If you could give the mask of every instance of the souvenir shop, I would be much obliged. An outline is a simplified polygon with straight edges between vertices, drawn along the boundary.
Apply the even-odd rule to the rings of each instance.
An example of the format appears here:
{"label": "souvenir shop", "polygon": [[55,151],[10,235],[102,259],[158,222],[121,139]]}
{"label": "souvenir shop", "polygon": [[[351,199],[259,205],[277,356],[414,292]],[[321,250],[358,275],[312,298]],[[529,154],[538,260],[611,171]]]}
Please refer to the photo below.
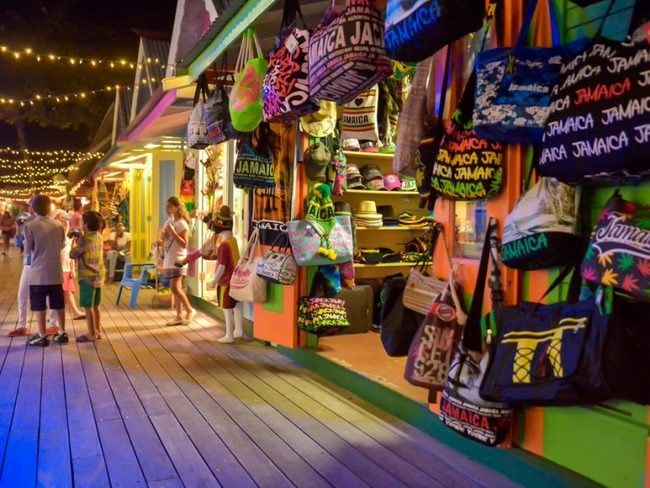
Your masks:
{"label": "souvenir shop", "polygon": [[[196,245],[203,259],[196,262],[194,292],[228,310],[244,302],[244,315],[253,321],[253,336],[319,369],[329,362],[427,409],[429,430],[447,439],[481,459],[490,459],[484,446],[522,448],[608,486],[637,486],[650,479],[648,423],[650,336],[645,329],[650,322],[650,162],[650,26],[647,8],[632,0],[422,1],[413,2],[360,0],[326,2],[286,0],[250,19],[236,34],[226,18],[222,42],[198,77],[194,106],[188,125],[189,173],[199,220]],[[207,286],[219,261],[223,221],[230,218],[240,257],[228,283],[219,280],[216,293]],[[189,58],[184,67],[189,74],[197,67]]]}

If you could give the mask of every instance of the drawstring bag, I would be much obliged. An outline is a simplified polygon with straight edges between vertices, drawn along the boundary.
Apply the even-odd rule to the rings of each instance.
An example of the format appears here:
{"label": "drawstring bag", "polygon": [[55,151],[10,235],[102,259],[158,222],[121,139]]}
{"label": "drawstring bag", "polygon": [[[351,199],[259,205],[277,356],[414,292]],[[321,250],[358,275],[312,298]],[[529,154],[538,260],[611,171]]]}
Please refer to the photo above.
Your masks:
{"label": "drawstring bag", "polygon": [[470,33],[477,31],[482,26],[485,7],[485,0],[424,0],[416,2],[406,2],[402,0],[388,0],[386,9],[385,36],[385,43],[388,53],[392,59],[410,62],[416,62],[421,61],[432,55],[445,46],[457,40]]}
{"label": "drawstring bag", "polygon": [[237,133],[232,125],[228,106],[229,102],[228,96],[226,88],[226,83],[232,78],[232,74],[226,74],[227,61],[224,55],[222,70],[223,74],[218,78],[214,89],[208,97],[205,107],[208,136],[208,141],[210,145],[214,145],[222,143],[237,137]]}
{"label": "drawstring bag", "polygon": [[240,132],[251,132],[255,130],[263,118],[262,91],[263,80],[267,69],[267,64],[264,58],[257,37],[251,28],[244,33],[236,67],[235,81],[230,94],[229,109],[233,127]]}
{"label": "drawstring bag", "polygon": [[195,91],[193,107],[187,127],[187,139],[188,147],[194,149],[203,149],[210,145],[208,135],[207,117],[205,105],[207,99],[207,84],[204,74],[198,79]]}
{"label": "drawstring bag", "polygon": [[259,230],[257,227],[249,238],[248,244],[244,253],[241,257],[234,270],[230,282],[230,289],[229,293],[230,297],[239,302],[262,303],[266,301],[267,291],[266,286],[266,282],[256,274],[256,270],[258,263],[261,258],[259,255]]}
{"label": "drawstring bag", "polygon": [[342,330],[350,327],[345,306],[344,300],[333,297],[333,293],[329,292],[320,270],[318,270],[313,278],[309,296],[300,299],[297,324],[299,329],[319,336],[332,335]]}
{"label": "drawstring bag", "polygon": [[378,83],[391,74],[393,66],[384,49],[384,22],[374,0],[333,0],[322,21],[313,32],[309,42],[309,81],[311,97],[316,100],[328,100],[343,104],[351,101],[361,93]]}
{"label": "drawstring bag", "polygon": [[353,139],[368,141],[377,141],[378,137],[378,122],[377,118],[378,114],[379,87],[376,85],[361,93],[351,101],[343,105],[343,110],[341,120],[341,131],[340,140]]}
{"label": "drawstring bag", "polygon": [[476,94],[476,105],[473,117],[474,129],[477,135],[486,139],[515,144],[527,144],[541,141],[545,123],[550,111],[552,89],[559,75],[562,62],[585,48],[587,40],[581,40],[565,45],[560,45],[558,30],[552,6],[553,1],[548,0],[555,47],[547,48],[528,47],[524,46],[539,0],[531,0],[527,6],[524,19],[517,42],[514,47],[488,50],[478,54],[476,62],[477,81]]}
{"label": "drawstring bag", "polygon": [[253,143],[253,134],[242,134],[240,137],[240,143],[235,164],[235,168],[233,176],[233,183],[238,188],[245,189],[268,188],[275,188],[276,184],[275,177],[275,167],[273,155],[270,145],[270,126],[266,123],[262,123],[259,127],[257,139],[257,145]]}
{"label": "drawstring bag", "polygon": [[[263,84],[263,116],[265,122],[273,122],[290,123],[307,114],[317,111],[320,106],[310,99],[309,84],[309,65],[308,54],[310,33],[304,21],[298,0],[286,0],[280,32],[269,58],[268,69]],[[300,21],[300,27],[296,19],[296,12]]]}

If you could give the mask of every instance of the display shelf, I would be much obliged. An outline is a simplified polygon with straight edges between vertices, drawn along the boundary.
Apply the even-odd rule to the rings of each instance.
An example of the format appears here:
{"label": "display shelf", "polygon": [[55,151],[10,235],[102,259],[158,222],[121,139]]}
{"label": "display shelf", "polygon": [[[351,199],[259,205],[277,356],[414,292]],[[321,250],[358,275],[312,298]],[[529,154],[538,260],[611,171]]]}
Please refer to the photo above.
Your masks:
{"label": "display shelf", "polygon": [[419,197],[419,193],[416,191],[397,191],[375,190],[353,190],[345,190],[344,194],[353,195],[378,196],[388,196],[395,197],[399,196],[410,197]]}
{"label": "display shelf", "polygon": [[429,229],[429,227],[423,228],[416,228],[396,226],[388,226],[377,228],[357,226],[356,229],[358,231],[380,231],[385,232],[404,231],[417,232],[421,232],[425,231]]}
{"label": "display shelf", "polygon": [[[422,263],[412,262],[396,262],[392,263],[384,263],[372,264],[354,263],[354,267],[359,269],[366,268],[390,268],[409,267],[413,267]],[[427,262],[424,266],[428,266],[432,265],[432,262]]]}
{"label": "display shelf", "polygon": [[[381,278],[398,273],[405,273],[417,265],[419,263],[401,262],[396,263],[380,263],[375,265],[359,263],[354,264],[356,278],[361,279],[366,279]],[[432,263],[426,263],[425,266],[430,266]]]}

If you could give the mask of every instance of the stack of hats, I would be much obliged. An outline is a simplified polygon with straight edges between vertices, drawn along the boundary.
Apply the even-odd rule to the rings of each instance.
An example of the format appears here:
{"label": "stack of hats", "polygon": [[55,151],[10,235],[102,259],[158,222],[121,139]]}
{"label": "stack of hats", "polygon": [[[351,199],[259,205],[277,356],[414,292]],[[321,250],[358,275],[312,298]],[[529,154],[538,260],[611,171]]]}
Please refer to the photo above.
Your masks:
{"label": "stack of hats", "polygon": [[367,164],[362,167],[360,171],[363,178],[363,182],[365,186],[368,190],[386,190],[384,183],[384,177],[380,169],[377,165],[371,164]]}
{"label": "stack of hats", "polygon": [[394,173],[390,173],[383,176],[385,189],[389,191],[399,191],[402,187],[402,183],[398,175]]}
{"label": "stack of hats", "polygon": [[363,178],[361,173],[357,165],[353,164],[347,164],[346,168],[347,190],[365,190],[366,188],[363,182]]}
{"label": "stack of hats", "polygon": [[393,227],[399,226],[399,219],[395,215],[393,207],[390,205],[382,205],[377,207],[377,211],[382,215],[383,225]]}
{"label": "stack of hats", "polygon": [[372,201],[362,201],[354,214],[354,217],[357,225],[361,227],[374,228],[381,228],[383,224],[382,215],[377,212],[376,202]]}
{"label": "stack of hats", "polygon": [[400,226],[407,227],[411,229],[427,229],[431,225],[432,219],[431,217],[427,216],[418,215],[412,212],[405,211],[400,214],[398,218],[398,222]]}

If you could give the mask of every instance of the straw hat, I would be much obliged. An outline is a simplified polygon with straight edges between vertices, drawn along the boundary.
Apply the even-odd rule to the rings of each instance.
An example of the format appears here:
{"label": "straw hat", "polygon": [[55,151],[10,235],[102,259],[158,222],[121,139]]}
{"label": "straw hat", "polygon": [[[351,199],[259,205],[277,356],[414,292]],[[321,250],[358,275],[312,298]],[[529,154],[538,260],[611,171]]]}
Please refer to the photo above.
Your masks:
{"label": "straw hat", "polygon": [[301,117],[300,122],[301,130],[311,136],[316,137],[326,137],[332,134],[336,128],[337,114],[336,103],[331,101],[321,100],[319,110],[310,114]]}

